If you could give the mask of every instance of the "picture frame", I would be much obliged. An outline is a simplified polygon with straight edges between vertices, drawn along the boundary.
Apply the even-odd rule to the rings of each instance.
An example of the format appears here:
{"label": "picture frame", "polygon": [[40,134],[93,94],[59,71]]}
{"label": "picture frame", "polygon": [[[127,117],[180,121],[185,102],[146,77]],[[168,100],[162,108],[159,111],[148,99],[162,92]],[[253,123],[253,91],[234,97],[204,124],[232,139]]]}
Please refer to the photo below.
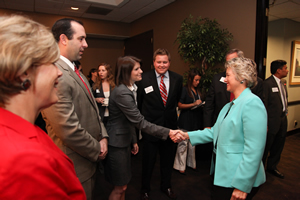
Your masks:
{"label": "picture frame", "polygon": [[289,84],[292,85],[300,85],[300,41],[293,41],[292,50],[291,60],[290,69],[290,77]]}

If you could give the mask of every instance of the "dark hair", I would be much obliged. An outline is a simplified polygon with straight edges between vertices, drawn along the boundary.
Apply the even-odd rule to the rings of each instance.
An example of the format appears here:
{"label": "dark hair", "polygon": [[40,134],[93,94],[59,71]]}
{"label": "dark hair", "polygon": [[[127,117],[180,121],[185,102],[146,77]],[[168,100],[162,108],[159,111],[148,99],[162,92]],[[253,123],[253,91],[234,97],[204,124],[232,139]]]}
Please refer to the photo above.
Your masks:
{"label": "dark hair", "polygon": [[87,77],[90,78],[92,78],[92,73],[97,72],[99,71],[95,68],[92,68],[89,73]]}
{"label": "dark hair", "polygon": [[275,74],[277,71],[277,69],[282,69],[283,66],[287,64],[287,62],[283,60],[276,60],[271,63],[270,71],[271,69],[271,74]]}
{"label": "dark hair", "polygon": [[115,78],[116,76],[115,82],[116,80],[116,85],[118,86],[121,84],[128,86],[130,85],[131,73],[135,64],[141,62],[141,60],[133,56],[126,56],[122,57],[119,57],[117,61],[116,67]]}
{"label": "dark hair", "polygon": [[52,32],[54,37],[57,42],[59,42],[60,38],[61,33],[62,34],[66,35],[66,36],[69,40],[73,39],[74,30],[72,29],[71,24],[72,21],[76,22],[82,25],[83,27],[83,23],[80,21],[74,19],[68,18],[64,18],[55,22],[53,26],[52,27]]}
{"label": "dark hair", "polygon": [[167,55],[168,57],[169,63],[171,60],[171,56],[167,49],[160,48],[156,50],[153,55],[153,61],[155,61],[157,55]]}
{"label": "dark hair", "polygon": [[[189,71],[188,78],[187,82],[185,86],[186,87],[187,87],[188,94],[192,99],[193,97],[193,95],[191,91],[193,86],[193,81],[195,76],[198,75],[201,77],[201,73],[196,69],[192,69]],[[200,91],[198,86],[197,88],[194,89],[198,92],[199,96],[200,95]]]}

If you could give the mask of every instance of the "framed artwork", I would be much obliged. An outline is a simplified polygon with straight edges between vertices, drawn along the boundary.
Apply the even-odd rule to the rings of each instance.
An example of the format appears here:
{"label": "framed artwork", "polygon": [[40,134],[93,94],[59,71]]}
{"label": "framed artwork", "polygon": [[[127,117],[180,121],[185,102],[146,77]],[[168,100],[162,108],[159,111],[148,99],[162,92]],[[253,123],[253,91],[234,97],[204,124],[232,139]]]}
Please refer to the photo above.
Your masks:
{"label": "framed artwork", "polygon": [[290,76],[290,80],[289,84],[292,85],[300,85],[300,41],[293,41],[292,53],[291,57],[291,61]]}

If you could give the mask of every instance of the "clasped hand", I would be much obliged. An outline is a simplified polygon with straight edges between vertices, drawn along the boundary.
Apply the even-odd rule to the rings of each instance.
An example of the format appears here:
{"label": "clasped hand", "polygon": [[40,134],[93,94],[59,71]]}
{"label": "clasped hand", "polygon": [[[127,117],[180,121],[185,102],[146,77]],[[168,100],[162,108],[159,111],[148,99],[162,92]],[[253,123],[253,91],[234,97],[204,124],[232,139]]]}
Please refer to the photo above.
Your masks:
{"label": "clasped hand", "polygon": [[104,99],[106,98],[95,98],[96,102],[99,103],[104,104]]}
{"label": "clasped hand", "polygon": [[105,159],[106,156],[108,152],[107,144],[108,142],[107,143],[107,138],[104,138],[99,141],[100,145],[100,150],[99,159],[101,160]]}
{"label": "clasped hand", "polygon": [[174,143],[178,143],[184,140],[189,139],[189,137],[187,133],[188,132],[184,132],[180,130],[170,130],[169,135],[169,136]]}

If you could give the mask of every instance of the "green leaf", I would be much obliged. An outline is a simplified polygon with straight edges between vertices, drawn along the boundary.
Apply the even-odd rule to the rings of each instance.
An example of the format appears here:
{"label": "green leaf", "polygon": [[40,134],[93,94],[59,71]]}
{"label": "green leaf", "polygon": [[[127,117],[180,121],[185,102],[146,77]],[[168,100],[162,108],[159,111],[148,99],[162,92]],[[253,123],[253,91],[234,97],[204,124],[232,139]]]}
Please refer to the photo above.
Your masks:
{"label": "green leaf", "polygon": [[[208,90],[209,87],[214,74],[218,73],[221,70],[217,68],[214,65],[224,62],[226,53],[229,49],[229,43],[227,42],[233,41],[233,36],[226,28],[222,28],[216,19],[211,20],[208,18],[203,18],[199,15],[196,19],[192,15],[188,15],[190,16],[184,19],[177,34],[177,38],[174,42],[179,44],[178,47],[178,52],[181,57],[184,61],[190,65],[190,69],[196,66],[207,66],[203,68],[203,75],[200,82],[200,86],[206,90]],[[185,78],[187,78],[188,71],[184,75]],[[221,71],[225,69],[222,67]]]}

